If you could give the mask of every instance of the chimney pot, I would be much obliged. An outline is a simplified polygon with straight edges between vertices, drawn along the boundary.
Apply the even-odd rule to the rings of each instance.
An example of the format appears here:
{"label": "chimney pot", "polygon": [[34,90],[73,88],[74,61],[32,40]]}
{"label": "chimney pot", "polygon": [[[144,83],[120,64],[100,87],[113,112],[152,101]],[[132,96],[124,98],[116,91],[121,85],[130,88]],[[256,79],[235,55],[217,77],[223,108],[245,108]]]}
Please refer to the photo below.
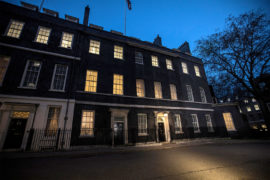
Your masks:
{"label": "chimney pot", "polygon": [[87,26],[88,26],[89,17],[90,9],[88,5],[85,7],[84,15],[83,24]]}

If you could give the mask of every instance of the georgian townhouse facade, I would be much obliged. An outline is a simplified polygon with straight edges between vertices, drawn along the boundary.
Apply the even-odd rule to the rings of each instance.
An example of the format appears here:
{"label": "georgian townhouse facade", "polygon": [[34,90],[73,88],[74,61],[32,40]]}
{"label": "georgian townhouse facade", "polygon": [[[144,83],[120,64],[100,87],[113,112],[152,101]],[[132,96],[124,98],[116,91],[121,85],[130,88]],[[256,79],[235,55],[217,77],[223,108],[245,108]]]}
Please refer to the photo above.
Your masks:
{"label": "georgian townhouse facade", "polygon": [[[220,126],[216,123],[211,95],[208,86],[202,60],[176,49],[169,49],[158,43],[151,43],[123,35],[115,31],[106,31],[101,27],[94,25],[88,26],[89,8],[85,10],[84,24],[79,24],[79,19],[66,15],[66,19],[59,18],[58,13],[47,9],[40,13],[36,6],[25,4],[23,8],[0,1],[1,6],[0,47],[1,68],[0,73],[0,110],[0,149],[38,149],[53,146],[67,148],[74,146],[100,144],[133,144],[151,142],[169,142],[184,138],[219,136],[219,132],[224,130],[224,123]],[[68,131],[69,135],[65,135]]]}

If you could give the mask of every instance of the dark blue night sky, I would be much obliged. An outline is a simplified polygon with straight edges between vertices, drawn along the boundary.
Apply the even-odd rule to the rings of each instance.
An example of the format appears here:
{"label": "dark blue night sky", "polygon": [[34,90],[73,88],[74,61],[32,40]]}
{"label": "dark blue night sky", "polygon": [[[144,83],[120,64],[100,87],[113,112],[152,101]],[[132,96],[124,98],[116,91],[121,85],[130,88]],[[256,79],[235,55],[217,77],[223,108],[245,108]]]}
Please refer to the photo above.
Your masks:
{"label": "dark blue night sky", "polygon": [[[153,42],[153,40],[158,33],[161,36],[163,45],[169,48],[176,48],[185,41],[189,41],[192,52],[195,49],[197,40],[223,28],[224,26],[225,19],[230,14],[237,16],[242,13],[259,8],[269,15],[270,9],[270,0],[130,0],[132,4],[132,11],[127,10],[127,35],[141,39],[141,40]],[[90,7],[90,23],[103,26],[106,31],[114,30],[124,32],[124,16],[125,12],[124,8],[126,7],[125,0],[45,0],[43,7],[54,10],[59,12],[62,19],[66,13],[67,14],[80,18],[80,24],[83,20],[84,8],[88,4]],[[41,0],[23,0],[26,2],[40,6]],[[19,5],[20,0],[4,0],[8,2]]]}

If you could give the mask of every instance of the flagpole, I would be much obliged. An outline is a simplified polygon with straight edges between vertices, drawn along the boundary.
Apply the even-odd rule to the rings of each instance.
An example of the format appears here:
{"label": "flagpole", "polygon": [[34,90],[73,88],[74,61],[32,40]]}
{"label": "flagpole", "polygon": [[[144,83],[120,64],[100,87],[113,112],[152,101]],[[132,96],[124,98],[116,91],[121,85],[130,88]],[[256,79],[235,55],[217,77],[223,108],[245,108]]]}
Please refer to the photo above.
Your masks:
{"label": "flagpole", "polygon": [[128,1],[124,0],[125,2],[125,26],[124,35],[126,35],[126,14],[127,2]]}

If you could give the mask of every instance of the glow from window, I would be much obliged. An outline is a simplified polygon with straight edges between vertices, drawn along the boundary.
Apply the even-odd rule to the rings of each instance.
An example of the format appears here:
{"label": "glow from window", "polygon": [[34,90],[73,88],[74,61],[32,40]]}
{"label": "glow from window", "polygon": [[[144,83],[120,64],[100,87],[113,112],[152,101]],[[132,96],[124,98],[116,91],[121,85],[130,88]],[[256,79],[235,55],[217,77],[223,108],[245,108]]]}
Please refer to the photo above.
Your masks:
{"label": "glow from window", "polygon": [[182,67],[183,73],[188,74],[188,71],[187,64],[183,62],[181,63]]}
{"label": "glow from window", "polygon": [[166,66],[168,70],[173,70],[173,68],[172,61],[170,59],[166,59]]}
{"label": "glow from window", "polygon": [[205,116],[208,130],[208,132],[214,132],[213,126],[212,123],[210,114],[206,114]]}
{"label": "glow from window", "polygon": [[145,93],[144,80],[138,79],[136,81],[136,86],[137,96],[140,97],[144,97],[145,95]]}
{"label": "glow from window", "polygon": [[85,91],[90,92],[96,92],[97,88],[97,83],[98,73],[97,71],[87,70],[86,75],[85,87]]}
{"label": "glow from window", "polygon": [[119,59],[123,59],[123,47],[115,45],[114,48],[114,58]]}
{"label": "glow from window", "polygon": [[100,42],[99,41],[91,40],[90,39],[89,53],[95,54],[99,55],[100,51]]}
{"label": "glow from window", "polygon": [[251,107],[249,106],[246,107],[247,111],[247,112],[251,112]]}
{"label": "glow from window", "polygon": [[161,83],[159,82],[154,82],[155,97],[156,98],[160,98],[158,99],[162,98],[162,90]]}
{"label": "glow from window", "polygon": [[147,135],[147,114],[144,114],[140,113],[139,115],[138,113],[138,135],[141,136]]}
{"label": "glow from window", "polygon": [[113,94],[122,95],[123,95],[123,75],[115,74],[114,73],[113,84]]}
{"label": "glow from window", "polygon": [[187,91],[188,101],[192,101],[193,102],[194,101],[192,89],[190,85],[186,85],[186,86]]}
{"label": "glow from window", "polygon": [[200,74],[199,67],[198,66],[194,66],[196,76],[200,77],[201,75]]}
{"label": "glow from window", "polygon": [[228,131],[235,131],[236,129],[235,128],[231,114],[232,113],[223,113],[223,116],[227,130]]}
{"label": "glow from window", "polygon": [[22,29],[24,25],[24,23],[19,21],[13,20],[11,20],[9,28],[7,34],[7,36],[15,38],[19,38],[22,31]]}
{"label": "glow from window", "polygon": [[260,109],[259,105],[257,104],[255,104],[254,107],[256,111],[259,111]]}
{"label": "glow from window", "polygon": [[175,124],[174,122],[175,126],[175,134],[178,134],[183,133],[181,119],[180,114],[175,114]]}
{"label": "glow from window", "polygon": [[82,112],[81,125],[80,136],[94,136],[94,111],[87,110],[83,110]]}
{"label": "glow from window", "polygon": [[152,66],[157,67],[159,67],[158,57],[156,56],[151,56],[152,62]]}
{"label": "glow from window", "polygon": [[48,40],[50,35],[51,29],[44,27],[39,27],[39,29],[38,34],[36,38],[36,42],[43,43],[43,44],[47,44],[48,42]]}
{"label": "glow from window", "polygon": [[61,47],[66,48],[71,48],[72,46],[73,37],[74,35],[70,33],[63,32],[61,44]]}
{"label": "glow from window", "polygon": [[174,84],[170,84],[171,100],[172,99],[173,100],[177,100],[177,95],[176,86]]}
{"label": "glow from window", "polygon": [[197,119],[197,114],[191,114],[192,118],[192,122],[194,130],[194,133],[199,133],[200,132],[198,118]]}

